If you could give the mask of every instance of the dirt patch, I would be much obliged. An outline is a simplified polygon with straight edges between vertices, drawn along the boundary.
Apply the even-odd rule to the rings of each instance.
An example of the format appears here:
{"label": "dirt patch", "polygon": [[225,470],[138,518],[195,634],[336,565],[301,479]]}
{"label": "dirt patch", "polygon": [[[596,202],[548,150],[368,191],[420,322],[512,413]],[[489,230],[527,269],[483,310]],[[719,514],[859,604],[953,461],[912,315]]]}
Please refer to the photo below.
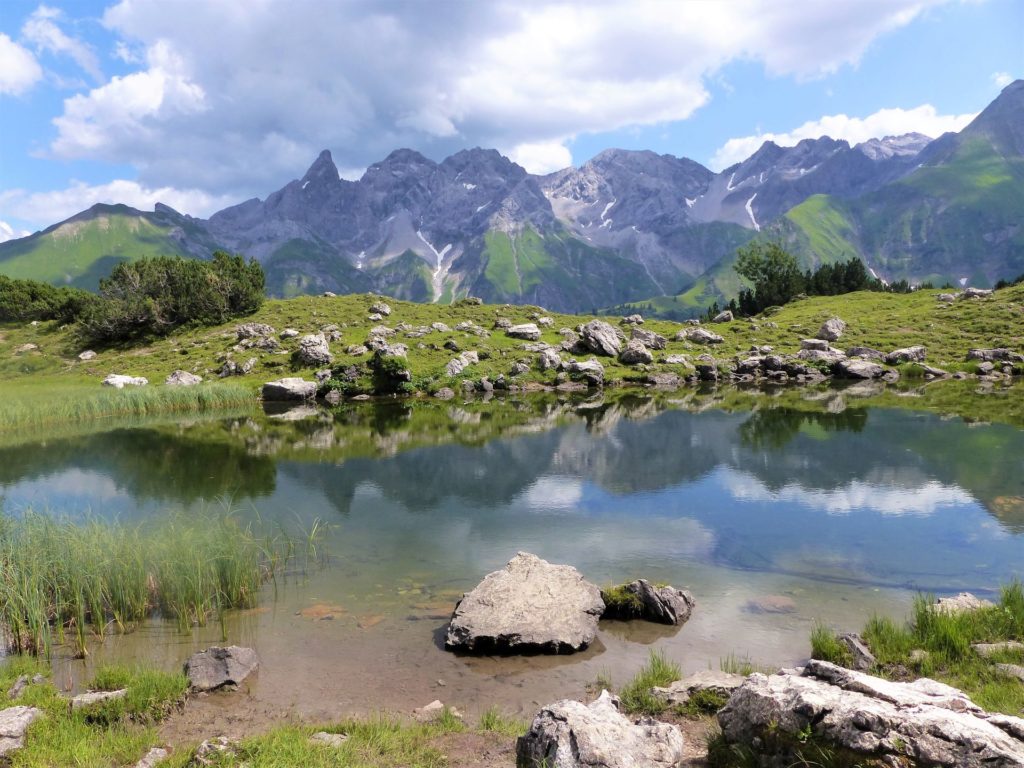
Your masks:
{"label": "dirt patch", "polygon": [[516,765],[515,738],[493,733],[466,732],[447,734],[437,740],[436,747],[447,756],[449,765],[464,768],[510,768]]}

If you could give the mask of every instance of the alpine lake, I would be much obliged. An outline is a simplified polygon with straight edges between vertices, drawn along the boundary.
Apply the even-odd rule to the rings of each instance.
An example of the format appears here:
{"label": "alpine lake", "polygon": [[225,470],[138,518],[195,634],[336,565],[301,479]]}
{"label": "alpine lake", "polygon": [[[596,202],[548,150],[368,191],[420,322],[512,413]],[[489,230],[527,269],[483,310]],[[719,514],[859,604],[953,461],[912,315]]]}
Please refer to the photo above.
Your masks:
{"label": "alpine lake", "polygon": [[[1003,584],[1024,576],[1024,385],[979,390],[976,382],[943,382],[884,394],[872,386],[841,389],[622,391],[595,396],[555,395],[377,401],[267,413],[257,408],[193,418],[75,427],[49,434],[0,436],[0,497],[9,516],[26,509],[132,523],[176,511],[228,506],[240,517],[302,537],[319,527],[315,557],[265,585],[258,608],[235,611],[184,634],[171,620],[153,619],[131,632],[96,638],[85,661],[59,646],[54,655],[55,680],[73,687],[99,663],[118,661],[175,669],[195,650],[219,643],[256,647],[263,664],[247,695],[252,706],[312,719],[411,709],[437,698],[474,716],[492,706],[529,718],[541,704],[582,693],[601,674],[621,685],[645,662],[651,649],[661,650],[687,672],[716,667],[732,656],[766,667],[793,666],[810,655],[809,634],[815,622],[857,632],[873,613],[904,618],[917,592],[943,595],[966,590],[992,598]],[[600,587],[641,577],[690,589],[698,605],[683,627],[602,621],[598,641],[583,653],[562,656],[472,657],[443,650],[444,629],[458,598],[520,550],[575,567]]]}

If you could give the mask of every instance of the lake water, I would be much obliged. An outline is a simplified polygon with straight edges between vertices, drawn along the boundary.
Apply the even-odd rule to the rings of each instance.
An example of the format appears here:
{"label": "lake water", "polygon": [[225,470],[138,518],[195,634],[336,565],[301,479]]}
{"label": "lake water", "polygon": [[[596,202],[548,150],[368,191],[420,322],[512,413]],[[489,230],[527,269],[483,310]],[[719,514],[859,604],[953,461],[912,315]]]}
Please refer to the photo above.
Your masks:
{"label": "lake water", "polygon": [[[438,698],[474,714],[493,704],[530,716],[539,703],[578,694],[602,672],[623,683],[656,647],[690,671],[717,665],[727,655],[746,656],[763,665],[791,665],[806,657],[814,621],[856,631],[873,612],[903,617],[916,592],[996,594],[1001,583],[1024,575],[1024,430],[907,410],[859,407],[826,392],[805,396],[798,409],[763,398],[754,409],[723,408],[722,400],[690,394],[626,395],[616,399],[362,404],[277,418],[255,412],[172,424],[145,424],[0,447],[0,494],[9,513],[28,507],[75,515],[92,514],[129,521],[229,500],[241,513],[299,530],[323,520],[329,565],[269,588],[259,609],[232,613],[227,620],[228,642],[256,647],[264,662],[250,700],[311,718],[410,708]],[[603,622],[597,644],[575,656],[494,659],[455,656],[441,649],[444,626],[457,598],[521,549],[575,567],[599,586],[642,577],[691,589],[698,602],[693,617],[683,628]],[[104,639],[86,662],[139,660],[174,669],[195,649],[221,641],[219,625],[182,635],[169,623],[153,621],[134,633]],[[71,680],[87,674],[86,663],[58,657],[59,676]]]}

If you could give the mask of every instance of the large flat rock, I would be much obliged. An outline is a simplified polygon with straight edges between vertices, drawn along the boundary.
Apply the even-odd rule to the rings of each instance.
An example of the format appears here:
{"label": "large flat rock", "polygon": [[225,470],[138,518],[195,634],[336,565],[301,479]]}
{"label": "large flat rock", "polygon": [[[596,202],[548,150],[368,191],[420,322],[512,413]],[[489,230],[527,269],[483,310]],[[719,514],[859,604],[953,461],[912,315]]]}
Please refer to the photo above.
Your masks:
{"label": "large flat rock", "polygon": [[553,565],[532,554],[520,552],[502,569],[490,574],[457,605],[450,622],[446,639],[447,649],[489,653],[566,653],[583,649],[596,638],[598,621],[605,607],[598,588],[585,580],[575,568],[567,565]]}
{"label": "large flat rock", "polygon": [[752,675],[733,695],[717,716],[727,742],[754,747],[766,759],[790,760],[794,747],[812,737],[816,744],[824,744],[862,756],[880,765],[947,766],[961,768],[1006,768],[1024,766],[1024,719],[985,712],[959,690],[926,678],[907,683],[893,682],[820,661],[811,661],[800,675]]}
{"label": "large flat rock", "polygon": [[184,671],[188,679],[192,690],[202,692],[240,684],[259,668],[259,657],[254,649],[236,646],[212,647],[192,655],[184,665]]}

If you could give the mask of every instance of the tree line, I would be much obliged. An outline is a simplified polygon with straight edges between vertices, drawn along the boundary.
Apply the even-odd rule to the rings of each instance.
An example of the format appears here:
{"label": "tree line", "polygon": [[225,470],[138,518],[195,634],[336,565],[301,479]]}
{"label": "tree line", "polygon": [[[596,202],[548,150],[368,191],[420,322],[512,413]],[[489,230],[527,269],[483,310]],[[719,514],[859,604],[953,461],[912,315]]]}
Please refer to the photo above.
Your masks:
{"label": "tree line", "polygon": [[265,277],[262,267],[255,260],[247,262],[242,256],[217,251],[209,261],[176,257],[154,257],[118,264],[109,276],[101,280],[98,294],[71,287],[58,287],[32,280],[16,280],[0,275],[0,321],[52,320],[78,324],[78,331],[86,342],[111,343],[167,334],[179,327],[191,325],[214,325],[258,311],[264,299]]}

